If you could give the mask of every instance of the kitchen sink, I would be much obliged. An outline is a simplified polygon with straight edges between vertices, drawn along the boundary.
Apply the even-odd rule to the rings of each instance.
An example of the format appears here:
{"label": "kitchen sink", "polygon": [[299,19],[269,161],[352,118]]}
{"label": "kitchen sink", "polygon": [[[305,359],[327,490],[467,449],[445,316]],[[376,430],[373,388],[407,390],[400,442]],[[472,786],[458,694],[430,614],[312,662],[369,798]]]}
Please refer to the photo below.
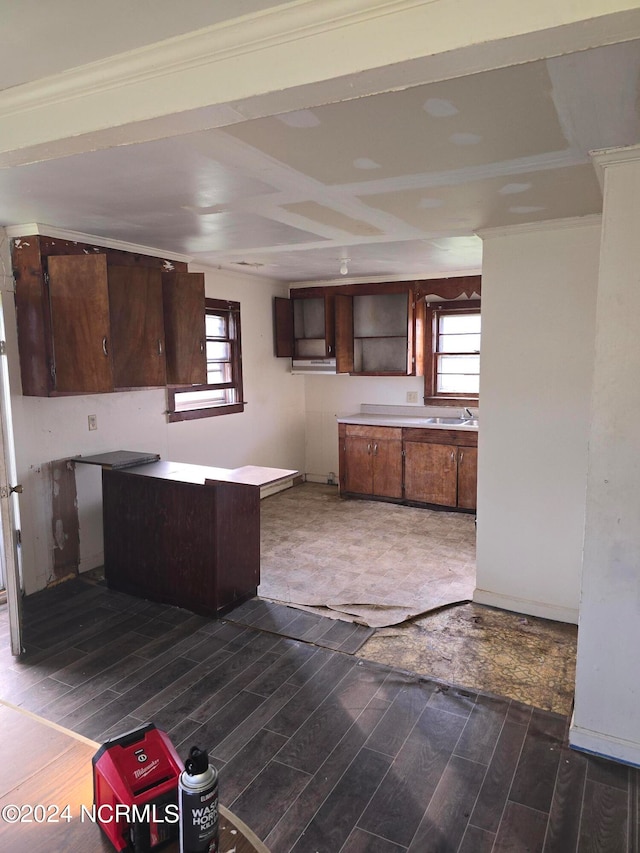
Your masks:
{"label": "kitchen sink", "polygon": [[424,423],[434,425],[467,426],[478,427],[478,418],[446,417],[431,417],[425,419]]}
{"label": "kitchen sink", "polygon": [[467,419],[465,419],[458,417],[432,417],[426,419],[426,423],[436,424],[443,425],[460,425],[466,422]]}

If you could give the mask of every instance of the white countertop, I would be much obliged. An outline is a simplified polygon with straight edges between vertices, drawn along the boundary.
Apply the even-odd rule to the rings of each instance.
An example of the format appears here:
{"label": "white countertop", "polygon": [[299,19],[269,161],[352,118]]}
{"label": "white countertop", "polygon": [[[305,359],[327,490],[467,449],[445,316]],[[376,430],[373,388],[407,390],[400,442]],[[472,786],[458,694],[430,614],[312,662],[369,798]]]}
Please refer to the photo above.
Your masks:
{"label": "white countertop", "polygon": [[125,469],[124,473],[201,485],[205,485],[206,481],[232,482],[260,487],[292,479],[300,473],[295,470],[264,467],[249,465],[234,469],[228,469],[184,463],[178,463],[167,461],[159,461]]}
{"label": "white countertop", "polygon": [[358,413],[349,415],[337,417],[338,423],[361,425],[399,427],[451,430],[478,431],[478,425],[460,423],[456,424],[441,424],[429,423],[429,418],[421,416],[412,416],[406,413],[395,415],[387,413],[383,414],[367,413]]}

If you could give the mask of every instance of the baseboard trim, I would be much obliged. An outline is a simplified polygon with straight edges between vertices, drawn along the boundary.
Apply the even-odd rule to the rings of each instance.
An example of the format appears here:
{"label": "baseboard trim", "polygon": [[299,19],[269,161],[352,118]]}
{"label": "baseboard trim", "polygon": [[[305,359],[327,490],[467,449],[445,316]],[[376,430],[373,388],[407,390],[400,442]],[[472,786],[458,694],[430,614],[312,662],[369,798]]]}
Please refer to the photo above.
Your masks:
{"label": "baseboard trim", "polygon": [[337,477],[334,475],[332,479],[329,475],[323,475],[306,473],[305,476],[305,481],[316,483],[328,485],[337,485]]}
{"label": "baseboard trim", "polygon": [[569,743],[571,747],[579,751],[622,762],[640,768],[640,743],[597,732],[577,726],[572,719],[569,731]]}
{"label": "baseboard trim", "polygon": [[579,609],[563,607],[527,599],[504,595],[486,590],[476,588],[473,595],[473,602],[555,621],[578,624]]}

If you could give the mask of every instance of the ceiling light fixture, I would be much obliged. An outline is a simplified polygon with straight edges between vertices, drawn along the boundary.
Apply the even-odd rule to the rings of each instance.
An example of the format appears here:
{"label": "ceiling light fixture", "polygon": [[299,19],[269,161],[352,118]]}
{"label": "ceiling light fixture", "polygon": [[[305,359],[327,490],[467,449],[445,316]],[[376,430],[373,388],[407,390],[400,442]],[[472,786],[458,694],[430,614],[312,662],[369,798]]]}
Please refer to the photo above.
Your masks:
{"label": "ceiling light fixture", "polygon": [[340,267],[340,274],[344,276],[348,274],[348,264],[349,258],[345,258],[347,259],[342,259]]}

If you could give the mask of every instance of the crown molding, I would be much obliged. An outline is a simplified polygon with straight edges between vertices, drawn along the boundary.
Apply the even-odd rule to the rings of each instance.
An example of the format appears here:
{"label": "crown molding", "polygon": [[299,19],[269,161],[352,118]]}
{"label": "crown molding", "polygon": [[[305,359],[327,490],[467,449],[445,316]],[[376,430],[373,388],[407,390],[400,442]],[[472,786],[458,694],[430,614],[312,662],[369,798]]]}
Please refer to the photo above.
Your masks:
{"label": "crown molding", "polygon": [[290,290],[320,286],[334,286],[338,287],[342,285],[366,283],[384,283],[400,281],[425,281],[450,279],[482,275],[482,271],[480,267],[462,270],[448,270],[435,273],[394,275],[348,276],[337,278],[297,281],[288,283]]}
{"label": "crown molding", "polygon": [[604,174],[607,167],[640,160],[640,144],[618,148],[600,149],[589,152],[597,174],[601,189],[604,189]]}
{"label": "crown molding", "polygon": [[504,226],[500,226],[477,230],[475,234],[484,240],[497,237],[528,233],[532,232],[565,230],[591,226],[600,226],[602,221],[602,214],[591,214],[580,217],[570,217],[559,219],[538,221]]}
{"label": "crown molding", "polygon": [[173,252],[167,252],[160,249],[99,236],[73,231],[38,223],[31,223],[21,225],[5,226],[6,235],[11,239],[21,238],[33,236],[44,236],[73,242],[93,244],[102,247],[150,256],[157,257],[171,261],[188,263],[192,261],[192,257]]}
{"label": "crown molding", "polygon": [[64,71],[58,74],[0,91],[0,119],[22,112],[115,90],[185,71],[191,71],[273,47],[371,21],[384,16],[401,13],[438,2],[438,0],[331,0],[294,0],[260,12],[236,18]]}

